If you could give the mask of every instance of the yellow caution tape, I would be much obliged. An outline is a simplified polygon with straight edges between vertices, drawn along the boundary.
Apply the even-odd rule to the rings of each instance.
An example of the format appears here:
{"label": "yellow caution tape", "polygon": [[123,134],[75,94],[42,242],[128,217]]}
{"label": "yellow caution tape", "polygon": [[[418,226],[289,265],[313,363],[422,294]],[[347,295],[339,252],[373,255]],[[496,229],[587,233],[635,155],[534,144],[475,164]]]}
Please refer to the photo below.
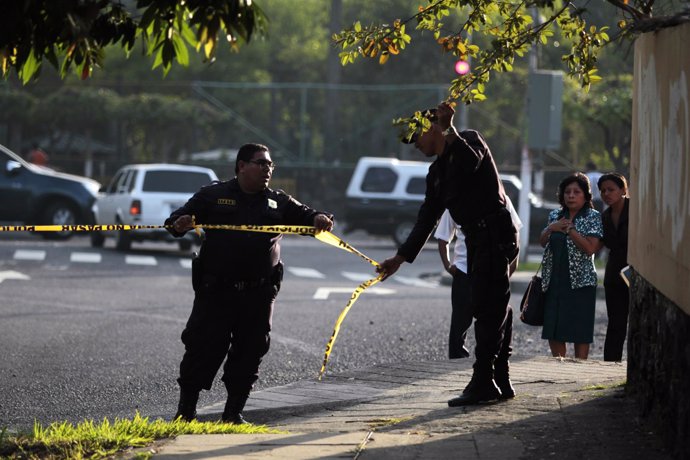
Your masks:
{"label": "yellow caution tape", "polygon": [[[200,229],[246,231],[268,233],[311,235],[324,243],[357,255],[376,267],[380,267],[380,264],[359,251],[349,244],[330,232],[326,231],[321,231],[312,226],[281,225],[277,226],[243,225],[210,225],[196,224],[193,218],[193,225],[195,232],[200,233]],[[35,225],[13,226],[0,226],[0,232],[67,232],[120,231],[150,229],[163,229],[172,228],[172,225],[136,225],[115,224],[111,225]],[[333,332],[327,344],[321,369],[318,377],[320,381],[326,369],[332,349],[345,317],[362,292],[382,280],[383,273],[376,277],[361,283],[353,292],[348,302],[340,314],[335,324]]]}
{"label": "yellow caution tape", "polygon": [[323,232],[323,231],[315,234],[316,239],[344,250],[350,252],[359,256],[374,266],[379,267],[380,265],[379,263],[365,255],[359,251],[330,232]]}
{"label": "yellow caution tape", "polygon": [[111,225],[35,225],[13,226],[0,226],[0,232],[75,232],[108,231],[135,230],[146,229],[159,229],[168,228],[167,226],[159,225],[134,225],[115,224]]}
{"label": "yellow caution tape", "polygon": [[366,281],[359,285],[353,292],[348,302],[340,314],[335,324],[331,337],[327,343],[322,366],[320,370],[318,379],[321,380],[326,368],[332,348],[340,329],[341,324],[352,306],[356,301],[361,293],[368,288],[381,281],[383,274],[382,274],[377,277]]}
{"label": "yellow caution tape", "polygon": [[[13,226],[0,226],[0,232],[82,232],[105,231],[117,231],[151,229],[164,229],[173,228],[173,225],[137,225],[111,224],[109,225],[35,225]],[[215,229],[232,230],[249,231],[269,233],[285,233],[305,235],[314,235],[320,231],[312,226],[283,225],[277,226],[239,225],[194,225],[194,229]]]}

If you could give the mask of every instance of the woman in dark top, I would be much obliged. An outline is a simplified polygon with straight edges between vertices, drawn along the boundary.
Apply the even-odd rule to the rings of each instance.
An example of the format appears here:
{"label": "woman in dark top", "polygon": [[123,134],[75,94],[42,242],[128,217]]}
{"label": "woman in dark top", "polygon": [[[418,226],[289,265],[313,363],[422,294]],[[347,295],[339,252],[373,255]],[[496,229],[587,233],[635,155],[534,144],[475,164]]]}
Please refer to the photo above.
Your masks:
{"label": "woman in dark top", "polygon": [[610,249],[606,266],[604,280],[605,294],[608,318],[608,325],[604,349],[604,361],[621,361],[624,343],[626,335],[629,305],[629,291],[627,286],[620,275],[620,270],[627,265],[628,229],[629,199],[627,195],[627,181],[623,175],[616,173],[606,173],[600,178],[597,183],[603,202],[609,207],[602,213],[603,229],[603,244]]}

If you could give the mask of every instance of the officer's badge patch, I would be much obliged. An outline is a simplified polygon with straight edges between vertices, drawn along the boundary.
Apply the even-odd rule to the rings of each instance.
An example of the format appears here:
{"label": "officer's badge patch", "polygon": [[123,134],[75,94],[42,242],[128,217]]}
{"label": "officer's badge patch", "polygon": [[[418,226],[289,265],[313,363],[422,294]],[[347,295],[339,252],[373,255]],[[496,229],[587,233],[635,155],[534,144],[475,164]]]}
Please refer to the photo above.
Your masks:
{"label": "officer's badge patch", "polygon": [[217,200],[217,204],[224,205],[228,205],[233,206],[237,203],[236,202],[234,199],[220,198]]}
{"label": "officer's badge patch", "polygon": [[276,201],[272,199],[268,199],[268,204],[269,208],[276,209],[277,209],[277,203]]}

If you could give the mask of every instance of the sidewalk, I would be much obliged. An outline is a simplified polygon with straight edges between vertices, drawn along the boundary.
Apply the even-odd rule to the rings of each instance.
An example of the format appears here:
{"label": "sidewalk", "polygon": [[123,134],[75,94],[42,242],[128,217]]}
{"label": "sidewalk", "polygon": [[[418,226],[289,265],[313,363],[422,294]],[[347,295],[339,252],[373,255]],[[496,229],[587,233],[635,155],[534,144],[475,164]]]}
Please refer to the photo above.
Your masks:
{"label": "sidewalk", "polygon": [[[251,422],[286,431],[279,435],[185,435],[157,446],[156,459],[246,458],[315,459],[547,459],[671,459],[662,449],[660,439],[637,419],[637,409],[620,384],[626,380],[626,364],[537,357],[512,363],[511,376],[518,395],[512,400],[462,408],[448,408],[446,401],[460,392],[471,376],[471,360],[409,362],[396,365],[382,365],[343,374],[325,376],[322,382],[311,379],[252,393],[244,416]],[[200,420],[219,419],[223,404],[204,408],[200,412]]]}

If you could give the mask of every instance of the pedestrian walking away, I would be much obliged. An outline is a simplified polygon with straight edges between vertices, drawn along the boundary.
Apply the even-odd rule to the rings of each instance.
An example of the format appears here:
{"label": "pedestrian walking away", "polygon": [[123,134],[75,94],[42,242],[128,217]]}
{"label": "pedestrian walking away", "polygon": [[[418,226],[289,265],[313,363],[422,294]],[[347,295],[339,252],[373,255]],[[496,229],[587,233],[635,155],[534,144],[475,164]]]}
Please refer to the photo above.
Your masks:
{"label": "pedestrian walking away", "polygon": [[627,181],[623,175],[616,173],[605,173],[599,180],[598,185],[603,201],[609,207],[602,213],[603,233],[603,244],[609,249],[604,278],[604,284],[608,323],[604,349],[604,361],[621,361],[626,334],[629,310],[629,289],[619,273],[627,264],[629,200],[628,196]]}
{"label": "pedestrian walking away", "polygon": [[510,381],[508,363],[511,352],[513,312],[508,303],[510,298],[509,267],[518,255],[517,231],[506,207],[506,197],[491,151],[481,134],[474,130],[457,131],[453,126],[454,110],[449,103],[440,103],[436,109],[425,110],[422,115],[432,123],[427,131],[416,133],[402,142],[411,143],[427,157],[436,157],[427,174],[425,198],[419,210],[416,223],[407,239],[398,249],[395,255],[385,260],[377,270],[383,274],[383,281],[394,274],[403,262],[412,263],[428,239],[446,208],[455,222],[459,224],[465,237],[471,290],[472,311],[475,317],[475,358],[472,377],[460,396],[447,401],[450,406],[461,406],[516,396]]}
{"label": "pedestrian walking away", "polygon": [[[262,358],[269,350],[273,306],[281,284],[283,271],[280,256],[280,234],[207,229],[198,256],[192,262],[192,283],[195,295],[192,311],[181,336],[185,349],[179,371],[180,400],[175,418],[194,420],[200,390],[210,390],[215,376],[224,360],[222,379],[229,393],[222,416],[222,421],[239,424],[245,423],[242,412],[258,374]],[[268,188],[275,167],[267,147],[260,144],[245,144],[239,149],[235,164],[235,178],[203,187],[165,221],[172,236],[181,237],[197,223],[211,225],[307,225],[329,232],[333,225],[333,216],[302,204],[282,191]]]}

